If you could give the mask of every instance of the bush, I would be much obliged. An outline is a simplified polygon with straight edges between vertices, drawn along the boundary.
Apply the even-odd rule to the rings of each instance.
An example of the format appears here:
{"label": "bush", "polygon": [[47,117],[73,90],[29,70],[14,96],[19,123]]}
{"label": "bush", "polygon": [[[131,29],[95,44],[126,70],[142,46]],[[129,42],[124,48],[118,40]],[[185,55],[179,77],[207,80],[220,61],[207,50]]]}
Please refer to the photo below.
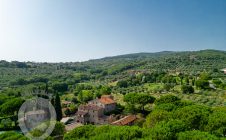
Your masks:
{"label": "bush", "polygon": [[24,136],[23,135],[16,132],[10,131],[8,132],[6,132],[2,134],[0,134],[0,140],[30,140]]}
{"label": "bush", "polygon": [[183,121],[179,120],[171,120],[167,122],[161,122],[154,127],[151,131],[150,135],[152,139],[157,140],[171,140],[176,139],[176,134],[180,132],[182,132],[189,129],[189,125],[188,127]]}
{"label": "bush", "polygon": [[181,87],[182,93],[186,94],[187,93],[194,93],[194,88],[192,86],[188,85],[184,85]]}
{"label": "bush", "polygon": [[209,82],[206,80],[204,80],[200,79],[195,82],[197,83],[195,83],[197,88],[200,89],[205,89],[203,90],[208,89],[211,88],[209,86]]}
{"label": "bush", "polygon": [[175,119],[179,119],[186,123],[193,129],[198,129],[202,130],[204,126],[208,121],[208,117],[211,112],[209,108],[204,106],[198,105],[192,105],[190,106],[186,106],[175,111],[174,116]]}
{"label": "bush", "polygon": [[212,135],[207,132],[203,132],[196,130],[191,131],[181,132],[177,134],[177,140],[219,140],[219,138],[215,137],[217,136]]}
{"label": "bush", "polygon": [[163,110],[155,110],[149,114],[146,118],[146,120],[144,124],[145,129],[146,128],[150,128],[153,127],[158,123],[162,121],[168,121],[171,117],[171,113],[167,111]]}
{"label": "bush", "polygon": [[168,103],[174,103],[181,100],[180,99],[180,98],[177,97],[173,95],[164,95],[166,96],[162,96],[158,99],[154,101],[156,102],[154,102],[156,105]]}
{"label": "bush", "polygon": [[114,140],[118,139],[123,140],[133,139],[142,138],[142,134],[145,130],[141,128],[134,126],[108,126],[110,125],[100,126],[96,127],[96,126],[95,126],[88,125],[84,126],[76,128],[68,133],[64,136],[64,140],[73,140],[71,139],[78,140],[83,140],[87,139],[92,140],[102,140],[109,139]]}
{"label": "bush", "polygon": [[226,134],[226,112],[216,111],[214,111],[213,114],[210,115],[208,119],[208,123],[205,127],[205,130],[210,132],[211,133],[221,137],[224,137]]}

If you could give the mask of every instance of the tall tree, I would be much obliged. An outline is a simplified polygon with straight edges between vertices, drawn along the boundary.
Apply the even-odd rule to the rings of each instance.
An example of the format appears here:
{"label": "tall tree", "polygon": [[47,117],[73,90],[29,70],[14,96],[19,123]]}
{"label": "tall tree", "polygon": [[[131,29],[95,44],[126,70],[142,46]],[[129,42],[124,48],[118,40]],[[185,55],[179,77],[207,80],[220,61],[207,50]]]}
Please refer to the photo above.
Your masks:
{"label": "tall tree", "polygon": [[56,111],[57,117],[57,121],[60,121],[62,118],[62,110],[60,98],[58,93],[57,92],[55,99],[55,100],[54,104],[55,102],[54,106]]}
{"label": "tall tree", "polygon": [[140,94],[136,93],[129,93],[124,96],[124,101],[128,103],[129,104],[136,104],[141,105],[141,108],[144,113],[144,106],[149,103],[153,103],[155,100],[156,99],[152,96],[148,94],[138,93]]}

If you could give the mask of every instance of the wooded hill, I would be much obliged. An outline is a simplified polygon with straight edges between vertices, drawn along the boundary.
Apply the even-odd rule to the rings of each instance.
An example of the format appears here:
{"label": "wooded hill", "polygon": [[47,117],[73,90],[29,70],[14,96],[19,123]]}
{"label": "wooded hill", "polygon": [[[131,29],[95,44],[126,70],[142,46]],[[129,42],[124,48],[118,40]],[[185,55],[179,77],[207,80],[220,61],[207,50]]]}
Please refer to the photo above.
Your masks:
{"label": "wooded hill", "polygon": [[11,62],[3,61],[5,60],[0,61],[0,87],[10,86],[15,85],[22,85],[32,83],[50,81],[62,81],[67,82],[72,84],[90,80],[95,81],[101,80],[114,81],[128,76],[135,71],[150,72],[157,71],[161,71],[175,73],[182,73],[195,75],[200,73],[204,71],[209,72],[219,72],[221,68],[226,68],[226,51],[210,50],[201,50],[203,51],[181,52],[167,52],[169,51],[154,53],[140,53],[124,55],[116,56],[82,62],[55,63],[45,63],[23,62],[19,62],[15,61]]}

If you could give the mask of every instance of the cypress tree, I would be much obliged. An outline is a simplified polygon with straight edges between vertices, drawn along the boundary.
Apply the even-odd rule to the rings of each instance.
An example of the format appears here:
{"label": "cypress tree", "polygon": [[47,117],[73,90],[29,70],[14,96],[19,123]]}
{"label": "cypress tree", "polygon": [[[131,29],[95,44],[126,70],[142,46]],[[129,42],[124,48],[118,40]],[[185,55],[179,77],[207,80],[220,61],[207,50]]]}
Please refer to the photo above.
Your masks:
{"label": "cypress tree", "polygon": [[57,119],[57,121],[60,121],[62,118],[62,110],[60,98],[58,92],[56,95],[54,104],[56,104],[54,106],[56,111]]}

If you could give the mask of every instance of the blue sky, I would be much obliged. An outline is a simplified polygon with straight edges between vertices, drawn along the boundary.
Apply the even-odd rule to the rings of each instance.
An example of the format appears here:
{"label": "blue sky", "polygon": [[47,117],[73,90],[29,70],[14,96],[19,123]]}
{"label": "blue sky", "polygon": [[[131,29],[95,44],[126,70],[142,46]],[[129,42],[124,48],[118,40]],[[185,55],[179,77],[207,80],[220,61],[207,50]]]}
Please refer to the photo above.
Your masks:
{"label": "blue sky", "polygon": [[0,59],[9,60],[47,62],[62,62],[81,61],[108,56],[123,54],[142,52],[175,51],[194,50],[211,49],[226,50],[226,0],[0,0]]}

